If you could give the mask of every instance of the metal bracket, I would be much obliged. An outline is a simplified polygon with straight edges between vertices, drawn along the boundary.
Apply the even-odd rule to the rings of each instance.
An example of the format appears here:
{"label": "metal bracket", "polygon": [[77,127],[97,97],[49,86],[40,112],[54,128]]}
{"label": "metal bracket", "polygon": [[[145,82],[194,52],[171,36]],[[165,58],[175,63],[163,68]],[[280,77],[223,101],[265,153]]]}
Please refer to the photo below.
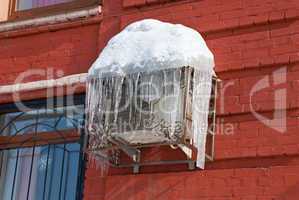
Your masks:
{"label": "metal bracket", "polygon": [[196,162],[192,160],[191,159],[188,163],[188,169],[190,170],[194,170],[195,168]]}
{"label": "metal bracket", "polygon": [[128,145],[128,144],[125,143],[121,138],[117,137],[111,137],[110,136],[109,141],[117,146],[129,156],[131,157],[134,162],[140,162],[140,154],[141,154],[140,150]]}
{"label": "metal bracket", "polygon": [[133,172],[134,174],[138,174],[140,170],[140,165],[138,164],[134,164],[133,167]]}

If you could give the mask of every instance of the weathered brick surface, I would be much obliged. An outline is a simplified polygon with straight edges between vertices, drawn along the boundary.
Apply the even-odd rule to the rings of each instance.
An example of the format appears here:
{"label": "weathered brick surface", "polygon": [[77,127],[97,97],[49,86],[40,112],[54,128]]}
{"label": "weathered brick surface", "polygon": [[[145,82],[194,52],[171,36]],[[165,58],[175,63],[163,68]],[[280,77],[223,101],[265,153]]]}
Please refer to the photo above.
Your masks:
{"label": "weathered brick surface", "polygon": [[[156,199],[163,200],[169,199],[186,200],[196,200],[200,199],[209,200],[271,200],[275,199],[280,200],[294,200],[298,198],[299,180],[298,172],[299,166],[284,166],[282,167],[272,167],[260,169],[255,168],[239,169],[210,170],[202,171],[176,173],[139,175],[115,176],[106,178],[105,183],[105,192],[101,194],[98,190],[94,192],[90,191],[90,195],[87,195],[85,199],[123,200],[134,199],[138,200],[145,199],[152,200]],[[97,177],[98,181],[92,182],[88,182],[90,190],[100,187],[103,180]]]}
{"label": "weathered brick surface", "polygon": [[[0,85],[12,83],[19,74],[28,69],[51,68],[63,70],[65,74],[72,74],[86,71],[110,38],[130,23],[137,20],[147,18],[153,18],[174,23],[181,23],[191,27],[201,32],[215,56],[217,74],[222,81],[219,91],[216,143],[215,147],[216,155],[215,165],[207,165],[214,170],[174,173],[165,173],[133,176],[129,175],[117,176],[110,176],[104,179],[100,177],[100,172],[89,166],[86,174],[84,199],[90,200],[139,199],[225,200],[229,199],[242,200],[298,199],[298,170],[299,162],[293,162],[293,159],[298,160],[299,154],[298,120],[299,112],[298,96],[299,92],[299,4],[297,0],[286,1],[282,0],[230,0],[226,1],[218,0],[120,0],[110,1],[104,0],[103,11],[104,15],[101,24],[78,26],[81,22],[76,22],[76,27],[65,28],[66,24],[62,25],[63,30],[52,30],[48,27],[44,27],[28,30],[28,35],[20,37],[18,33],[9,32],[0,39]],[[275,98],[275,94],[280,89],[285,89],[287,94],[285,104],[281,108],[286,111],[286,133],[281,133],[273,128],[283,128],[281,124],[275,124],[271,128],[264,124],[268,120],[258,120],[254,114],[253,110],[270,119],[275,112],[275,104],[284,101],[280,98]],[[286,82],[280,84],[274,84],[273,72],[283,67],[287,70]],[[263,78],[269,83],[269,87],[260,90],[251,95],[253,89]],[[161,167],[148,170],[151,171],[170,171],[170,167]],[[33,96],[39,97],[43,95],[40,90],[35,93],[28,93],[26,98]],[[265,161],[272,158],[280,160],[274,167],[272,161]],[[45,77],[31,77],[29,81],[43,79]],[[1,101],[10,97],[0,96]],[[157,158],[164,153],[157,152]],[[246,168],[247,164],[256,168]]]}
{"label": "weathered brick surface", "polygon": [[[0,39],[0,85],[12,84],[21,72],[23,72],[29,69],[51,69],[55,71],[62,70],[65,75],[80,73],[86,72],[97,56],[98,25],[92,25],[88,26],[80,27],[70,29],[66,29],[55,32],[49,32],[21,37],[5,38]],[[26,81],[42,80],[46,78],[46,76],[31,76]]]}

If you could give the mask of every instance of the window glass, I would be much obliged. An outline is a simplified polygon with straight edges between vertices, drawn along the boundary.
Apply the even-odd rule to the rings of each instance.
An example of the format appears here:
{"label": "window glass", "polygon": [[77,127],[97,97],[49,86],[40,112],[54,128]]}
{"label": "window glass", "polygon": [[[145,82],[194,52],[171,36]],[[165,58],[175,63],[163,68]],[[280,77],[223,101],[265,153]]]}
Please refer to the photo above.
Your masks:
{"label": "window glass", "polygon": [[71,2],[77,0],[18,0],[17,3],[16,10],[19,11],[31,9],[36,8],[44,7],[58,4]]}
{"label": "window glass", "polygon": [[39,133],[44,132],[52,132],[64,130],[78,128],[82,124],[83,120],[84,107],[82,104],[77,106],[71,106],[53,109],[43,109],[35,110],[27,112],[18,112],[5,114],[0,116],[0,135],[5,136],[23,135],[23,134],[39,132]]}
{"label": "window glass", "polygon": [[[77,132],[83,126],[84,108],[84,104],[72,106],[60,107],[50,109],[40,108],[25,112],[17,112],[7,113],[0,115],[0,137],[8,138],[7,148],[4,144],[4,149],[0,151],[0,200],[55,200],[59,199],[70,200],[75,200],[78,193],[78,180],[81,174],[81,164],[82,159],[81,142],[80,138],[66,142],[60,140],[58,144],[48,143],[38,143],[41,138],[28,134],[53,133],[58,133],[62,135],[70,130]],[[23,139],[35,141],[28,146],[22,146],[22,144],[14,146],[9,146],[14,140],[18,141]],[[68,137],[66,133],[63,137]]]}
{"label": "window glass", "polygon": [[0,196],[0,200],[8,200],[6,199],[21,200],[27,199],[34,200],[41,200],[39,199],[52,200],[62,199],[69,200],[74,200],[76,196],[76,192],[79,172],[80,143],[72,143],[70,144],[56,144],[38,147],[24,148],[15,149],[2,151],[2,170],[0,178],[1,183]]}

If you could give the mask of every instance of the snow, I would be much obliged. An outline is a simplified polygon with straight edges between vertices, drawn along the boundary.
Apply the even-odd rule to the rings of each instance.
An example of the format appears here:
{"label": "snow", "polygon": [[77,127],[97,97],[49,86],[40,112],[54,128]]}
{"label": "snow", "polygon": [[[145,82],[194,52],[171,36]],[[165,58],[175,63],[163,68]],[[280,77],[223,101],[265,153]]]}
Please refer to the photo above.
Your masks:
{"label": "snow", "polygon": [[201,71],[212,71],[214,66],[214,58],[201,35],[196,31],[188,27],[178,24],[171,24],[152,19],[141,20],[128,26],[122,31],[111,39],[93,64],[89,71],[89,75],[101,76],[122,75],[139,72],[158,70],[169,68],[176,68],[184,66],[191,66],[200,70]]}

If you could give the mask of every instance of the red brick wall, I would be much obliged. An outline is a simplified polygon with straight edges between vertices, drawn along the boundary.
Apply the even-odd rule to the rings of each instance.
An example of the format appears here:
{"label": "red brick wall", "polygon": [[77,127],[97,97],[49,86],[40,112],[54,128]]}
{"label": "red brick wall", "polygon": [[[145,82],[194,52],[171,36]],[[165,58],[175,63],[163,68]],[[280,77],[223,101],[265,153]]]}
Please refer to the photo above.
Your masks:
{"label": "red brick wall", "polygon": [[[198,172],[188,172],[157,174],[143,174],[135,176],[133,175],[109,177],[105,181],[95,177],[85,182],[89,189],[85,190],[90,194],[85,200],[98,200],[102,199],[117,200],[169,200],[173,199],[178,200],[263,200],[293,200],[298,199],[299,193],[298,189],[299,183],[298,166],[286,166],[282,167],[257,168],[247,169],[235,169],[209,170]],[[99,194],[101,187],[105,187],[105,198]]]}
{"label": "red brick wall", "polygon": [[[98,36],[99,24],[94,24],[96,25],[81,26],[65,29],[65,28],[54,31],[38,32],[34,34],[29,34],[23,35],[24,30],[18,31],[20,35],[18,36],[11,36],[3,37],[3,32],[0,36],[0,85],[12,84],[20,73],[30,69],[47,69],[51,68],[54,70],[63,70],[65,75],[81,73],[86,72],[97,56]],[[31,76],[28,81],[41,80],[47,77]]]}
{"label": "red brick wall", "polygon": [[[153,18],[176,23],[181,23],[191,27],[201,32],[215,56],[217,73],[222,82],[221,94],[219,99],[218,122],[216,140],[216,161],[208,164],[206,170],[188,172],[111,176],[104,178],[100,178],[100,172],[89,165],[86,174],[84,200],[160,199],[203,200],[224,200],[231,199],[243,200],[298,199],[299,183],[298,170],[299,162],[298,109],[299,51],[299,0],[181,0],[103,0],[104,4],[102,22],[81,26],[80,22],[75,26],[62,25],[54,30],[47,27],[40,27],[36,30],[21,30],[25,33],[0,33],[0,85],[12,83],[19,74],[28,69],[50,68],[61,69],[67,74],[86,72],[90,65],[110,38],[131,22],[145,18]],[[270,117],[274,110],[274,89],[287,88],[287,99],[285,107],[287,114],[287,132],[282,134],[266,126],[250,112],[250,102],[254,108],[265,116]],[[286,83],[264,89],[254,95],[251,102],[249,94],[253,86],[259,81],[281,67],[286,67],[287,73],[287,79]],[[233,134],[225,135],[226,127],[233,128]],[[27,94],[33,98],[41,96],[40,92]],[[44,77],[31,77],[29,81],[44,79]],[[159,172],[168,171],[168,167],[160,168]],[[10,98],[1,96],[0,100],[6,99]],[[270,84],[274,79],[270,77]]]}
{"label": "red brick wall", "polygon": [[[201,32],[215,56],[217,73],[222,82],[221,92],[218,104],[218,122],[216,140],[216,161],[208,164],[206,170],[189,172],[110,176],[100,179],[100,172],[90,165],[87,171],[85,185],[85,199],[90,200],[161,199],[196,200],[200,199],[209,200],[224,200],[231,199],[244,200],[299,199],[299,181],[298,173],[299,161],[298,109],[299,51],[299,1],[295,0],[286,1],[282,0],[231,0],[225,1],[219,0],[119,0],[112,1],[104,0],[104,16],[100,31],[99,45],[101,49],[111,37],[131,22],[146,18],[153,18],[174,23],[181,23],[191,27]],[[281,101],[274,98],[276,89],[286,89],[287,94],[286,103],[281,108],[286,111],[287,121],[287,129],[283,134],[265,125],[252,114],[251,107],[265,117],[271,118],[275,110],[275,103]],[[282,67],[287,71],[286,80],[283,84],[273,85],[273,72]],[[250,91],[264,76],[269,77],[270,86],[254,94],[250,100]],[[226,126],[233,129],[233,134],[225,135]],[[168,170],[167,166],[159,172]],[[280,127],[279,123],[272,126]]]}
{"label": "red brick wall", "polygon": [[[99,29],[101,18],[99,16],[91,18],[64,23],[56,23],[49,25],[44,25],[4,32],[0,32],[0,85],[6,85],[13,84],[23,72],[30,71],[34,73],[25,77],[21,82],[28,82],[47,79],[59,78],[62,76],[87,72],[87,71],[98,55],[98,47]],[[41,90],[37,91],[19,93],[17,96],[24,100],[43,98],[48,95],[46,90]],[[15,99],[12,94],[2,94],[0,97],[0,103],[6,103],[11,102]],[[60,88],[56,88],[53,92],[53,95],[66,95],[66,91]],[[85,87],[78,87],[76,91],[84,91]]]}

